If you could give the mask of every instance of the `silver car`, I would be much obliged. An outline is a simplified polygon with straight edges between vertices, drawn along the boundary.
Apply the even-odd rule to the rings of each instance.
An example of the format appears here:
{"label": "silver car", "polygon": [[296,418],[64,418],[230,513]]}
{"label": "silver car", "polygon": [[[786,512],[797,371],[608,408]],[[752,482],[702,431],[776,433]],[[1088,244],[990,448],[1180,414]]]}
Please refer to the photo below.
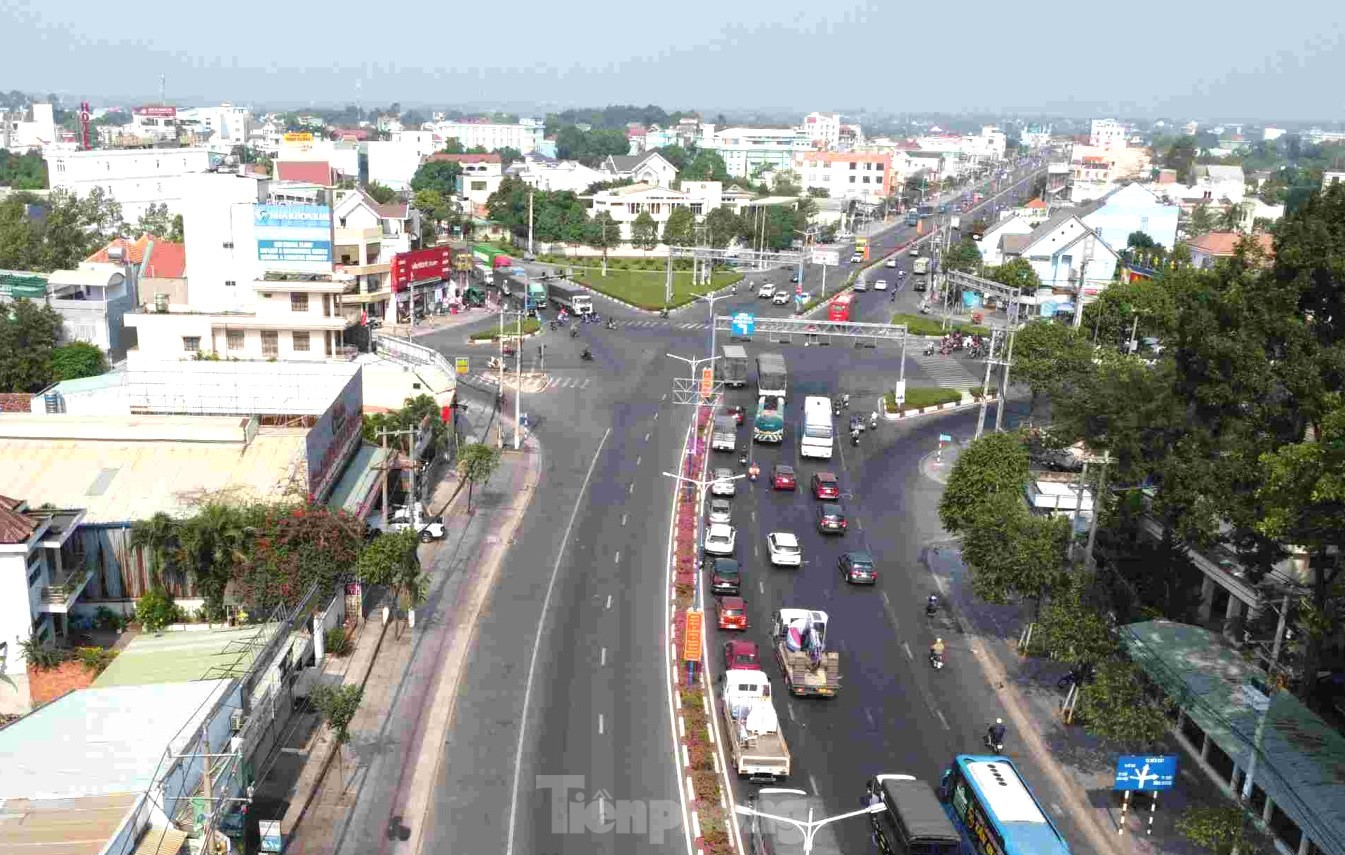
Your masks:
{"label": "silver car", "polygon": [[733,478],[733,471],[725,466],[714,470],[714,480],[710,491],[713,496],[731,496],[735,495],[736,489],[736,482]]}
{"label": "silver car", "polygon": [[719,498],[712,498],[709,503],[708,523],[713,524],[727,524],[731,523],[731,504],[727,499]]}

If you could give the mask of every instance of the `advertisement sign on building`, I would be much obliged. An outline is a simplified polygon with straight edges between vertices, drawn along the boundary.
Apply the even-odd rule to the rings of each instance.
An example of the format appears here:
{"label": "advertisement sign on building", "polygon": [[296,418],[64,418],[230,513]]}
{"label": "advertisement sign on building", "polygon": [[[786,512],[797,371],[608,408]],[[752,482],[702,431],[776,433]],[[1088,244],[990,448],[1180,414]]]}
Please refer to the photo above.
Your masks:
{"label": "advertisement sign on building", "polygon": [[393,290],[397,292],[405,290],[410,284],[420,282],[441,281],[452,272],[452,255],[450,247],[435,247],[396,254],[391,263],[391,280]]}
{"label": "advertisement sign on building", "polygon": [[134,109],[134,114],[147,117],[170,118],[176,118],[177,114],[177,107],[167,106],[143,106]]}
{"label": "advertisement sign on building", "polygon": [[254,204],[254,228],[258,249],[258,260],[265,262],[307,262],[330,263],[332,258],[331,211],[327,206],[296,204],[291,205],[271,204]]}
{"label": "advertisement sign on building", "polygon": [[361,374],[357,371],[328,409],[309,430],[305,438],[310,500],[317,502],[325,501],[338,479],[348,459],[354,452],[360,441],[362,424],[362,388]]}
{"label": "advertisement sign on building", "polygon": [[289,132],[284,134],[282,138],[285,143],[312,143],[314,140],[314,135],[309,132]]}

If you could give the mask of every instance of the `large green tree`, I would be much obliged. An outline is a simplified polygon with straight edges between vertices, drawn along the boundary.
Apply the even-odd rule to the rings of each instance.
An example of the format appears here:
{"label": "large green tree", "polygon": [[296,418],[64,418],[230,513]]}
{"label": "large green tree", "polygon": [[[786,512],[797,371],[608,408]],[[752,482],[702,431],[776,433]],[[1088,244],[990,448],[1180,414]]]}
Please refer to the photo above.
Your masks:
{"label": "large green tree", "polygon": [[663,227],[662,242],[671,246],[689,246],[692,241],[692,232],[696,219],[688,207],[676,207],[670,214]]}
{"label": "large green tree", "polygon": [[591,246],[602,250],[602,275],[607,276],[608,251],[621,245],[621,228],[608,211],[601,211],[590,221],[586,242]]}
{"label": "large green tree", "polygon": [[1167,339],[1175,330],[1176,318],[1176,303],[1174,292],[1180,281],[1165,277],[1160,279],[1137,279],[1132,282],[1117,282],[1110,285],[1092,302],[1085,306],[1082,327],[1098,344],[1126,350],[1133,331],[1137,341],[1146,337],[1155,337],[1161,340]]}
{"label": "large green tree", "polygon": [[428,160],[417,169],[410,182],[411,191],[435,190],[445,199],[451,199],[457,196],[456,182],[461,173],[461,166],[458,162]]}
{"label": "large green tree", "polygon": [[974,273],[979,270],[982,264],[982,257],[977,243],[969,237],[965,237],[953,245],[943,257],[942,264],[944,270]]}
{"label": "large green tree", "polygon": [[1000,265],[987,268],[983,273],[986,277],[1001,284],[1018,289],[1019,293],[1030,294],[1042,286],[1040,278],[1027,260],[1020,257],[1014,257]]}
{"label": "large green tree", "polygon": [[1069,325],[1036,320],[1023,325],[1014,335],[1014,348],[1011,378],[1028,385],[1032,393],[1034,410],[1039,394],[1055,395],[1065,389],[1073,388],[1093,370],[1093,349],[1077,329]]}
{"label": "large green tree", "polygon": [[951,472],[939,505],[940,518],[944,528],[951,533],[960,534],[966,531],[983,506],[1002,495],[1013,496],[1021,502],[1022,492],[1028,478],[1029,455],[1021,435],[1013,432],[997,432],[984,435],[974,441],[961,452]]}
{"label": "large green tree", "polygon": [[1087,730],[1095,736],[1142,750],[1151,747],[1167,731],[1167,723],[1162,708],[1154,703],[1146,692],[1142,674],[1133,663],[1121,660],[1108,660],[1099,665],[1093,680],[1082,689],[1077,710]]}
{"label": "large green tree", "polygon": [[185,568],[204,599],[203,611],[207,620],[218,621],[224,617],[224,598],[227,587],[250,556],[252,539],[255,532],[249,510],[220,502],[210,502],[181,523],[178,535]]}
{"label": "large green tree", "polygon": [[633,246],[640,249],[651,250],[658,245],[658,226],[652,215],[647,211],[641,211],[632,224],[632,237],[631,242]]}
{"label": "large green tree", "polygon": [[32,152],[20,154],[16,154],[4,149],[0,149],[0,187],[8,187],[18,190],[42,190],[48,187],[47,169],[45,161],[41,154]]}
{"label": "large green tree", "polygon": [[50,365],[52,380],[57,382],[99,375],[107,371],[108,367],[106,358],[102,350],[91,343],[76,341],[54,348],[51,354]]}
{"label": "large green tree", "polygon": [[78,196],[61,189],[52,191],[46,199],[40,199],[28,193],[15,193],[0,200],[0,269],[48,271],[74,268],[89,255],[126,231],[119,203],[100,188],[96,187],[86,195]]}
{"label": "large green tree", "polygon": [[37,392],[46,387],[53,379],[51,361],[62,327],[62,318],[48,306],[23,299],[7,304],[0,304],[0,391],[13,392]]}
{"label": "large green tree", "polygon": [[978,503],[962,534],[962,556],[970,571],[973,590],[979,598],[992,603],[1004,603],[1020,600],[1031,601],[1037,613],[1047,597],[1066,582],[1065,550],[1070,534],[1069,518],[1034,515],[1029,511],[1021,493],[1002,492]]}
{"label": "large green tree", "polygon": [[726,207],[720,207],[711,211],[705,216],[706,237],[708,244],[715,248],[723,248],[728,246],[741,231],[741,222],[738,216],[733,211]]}

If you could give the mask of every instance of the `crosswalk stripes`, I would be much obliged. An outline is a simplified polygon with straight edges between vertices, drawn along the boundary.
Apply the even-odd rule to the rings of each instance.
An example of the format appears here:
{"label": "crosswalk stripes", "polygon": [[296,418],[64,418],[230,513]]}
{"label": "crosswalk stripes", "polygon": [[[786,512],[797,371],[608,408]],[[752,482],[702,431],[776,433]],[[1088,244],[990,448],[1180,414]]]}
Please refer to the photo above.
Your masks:
{"label": "crosswalk stripes", "polygon": [[965,368],[962,361],[951,356],[933,355],[928,356],[918,353],[909,357],[919,366],[924,375],[934,382],[938,388],[964,388],[978,385],[976,378]]}

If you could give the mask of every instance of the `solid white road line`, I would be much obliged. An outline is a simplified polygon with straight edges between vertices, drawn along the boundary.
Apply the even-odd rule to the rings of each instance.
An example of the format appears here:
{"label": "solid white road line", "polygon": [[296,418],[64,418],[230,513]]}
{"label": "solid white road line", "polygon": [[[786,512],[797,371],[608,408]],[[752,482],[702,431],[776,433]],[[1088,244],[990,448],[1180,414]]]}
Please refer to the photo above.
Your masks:
{"label": "solid white road line", "polygon": [[598,731],[599,735],[603,735],[604,731],[604,723],[605,725],[604,715],[600,713],[598,716]]}
{"label": "solid white road line", "polygon": [[907,642],[902,641],[902,645],[903,649],[909,660],[913,661],[913,654]]}
{"label": "solid white road line", "polygon": [[[526,682],[522,711],[519,721],[519,728],[511,791],[506,850],[506,855],[513,855],[518,808],[518,800],[528,713],[536,674],[536,670],[545,621],[565,550],[580,508],[584,506],[582,498],[588,487],[598,459],[611,432],[609,427],[605,432],[593,457],[581,487],[580,498],[575,505],[559,546],[544,598],[538,621]],[[607,602],[610,608],[610,594]]]}
{"label": "solid white road line", "polygon": [[951,728],[944,716],[941,710],[936,710],[936,714],[943,726],[945,730],[951,730]]}

